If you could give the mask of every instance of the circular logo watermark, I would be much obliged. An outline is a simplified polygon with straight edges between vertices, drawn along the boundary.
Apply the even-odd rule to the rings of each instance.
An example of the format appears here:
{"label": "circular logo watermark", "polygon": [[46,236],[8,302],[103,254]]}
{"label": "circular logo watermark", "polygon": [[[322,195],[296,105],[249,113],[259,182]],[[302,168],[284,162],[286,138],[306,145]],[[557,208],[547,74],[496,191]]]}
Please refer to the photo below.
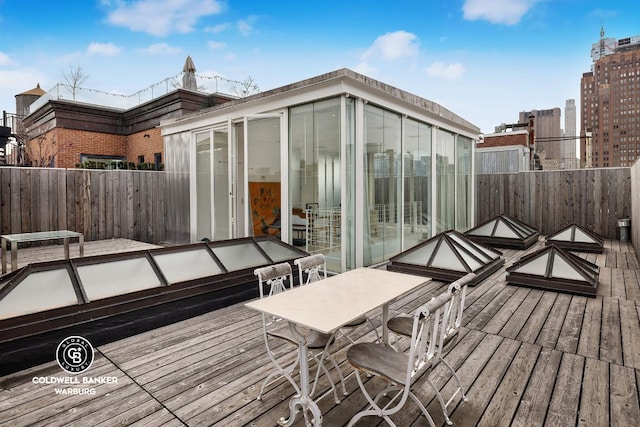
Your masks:
{"label": "circular logo watermark", "polygon": [[76,374],[86,371],[92,364],[94,357],[93,348],[89,341],[80,336],[70,336],[61,341],[56,350],[56,359],[60,367],[65,371],[69,373]]}

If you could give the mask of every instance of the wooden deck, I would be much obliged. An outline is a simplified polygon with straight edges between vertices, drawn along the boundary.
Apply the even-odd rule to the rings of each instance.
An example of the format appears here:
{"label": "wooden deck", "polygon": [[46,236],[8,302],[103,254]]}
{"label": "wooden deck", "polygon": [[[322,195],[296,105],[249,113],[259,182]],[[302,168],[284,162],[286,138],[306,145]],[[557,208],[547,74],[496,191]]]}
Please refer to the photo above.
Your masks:
{"label": "wooden deck", "polygon": [[[505,285],[505,269],[525,253],[534,251],[541,243],[526,251],[505,250],[506,266],[468,292],[462,338],[447,358],[459,372],[470,402],[454,401],[451,418],[457,426],[577,426],[640,426],[639,388],[640,382],[640,287],[638,262],[630,244],[606,241],[606,253],[582,255],[600,266],[600,283],[596,299]],[[111,425],[157,426],[208,425],[231,426],[275,426],[280,416],[286,416],[293,387],[281,380],[270,386],[262,401],[255,400],[263,379],[271,370],[261,337],[260,316],[239,304],[96,348],[94,362],[86,377],[117,377],[117,384],[94,385],[94,395],[56,395],[54,385],[33,384],[33,377],[65,377],[55,361],[0,379],[0,425],[14,426]],[[353,374],[345,380],[349,394],[337,406],[328,395],[319,400],[326,426],[341,426],[366,405]],[[406,313],[445,288],[445,284],[435,282],[395,303],[392,309]],[[392,417],[398,426],[425,426],[429,424],[410,400],[402,412]],[[426,382],[421,381],[416,388],[438,425],[444,425],[441,410]],[[452,391],[451,376],[441,365],[430,376],[446,397]],[[338,340],[334,353],[345,375],[353,371],[345,361],[346,339]],[[365,426],[381,423],[373,416],[358,423]],[[286,347],[279,347],[278,357],[293,357]],[[381,384],[371,379],[367,384],[374,389]],[[328,384],[323,375],[322,389],[328,391]],[[366,332],[362,339],[372,339],[375,335]],[[303,426],[303,418],[299,416],[296,425]]]}

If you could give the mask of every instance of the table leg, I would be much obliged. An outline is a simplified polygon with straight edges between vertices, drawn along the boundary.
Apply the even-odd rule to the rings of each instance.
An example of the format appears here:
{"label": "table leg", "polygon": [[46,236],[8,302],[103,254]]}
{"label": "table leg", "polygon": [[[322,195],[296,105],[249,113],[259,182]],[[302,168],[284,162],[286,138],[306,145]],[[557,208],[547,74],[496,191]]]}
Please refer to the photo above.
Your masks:
{"label": "table leg", "polygon": [[16,271],[17,269],[17,243],[18,242],[15,241],[11,242],[11,263],[12,271]]}
{"label": "table leg", "polygon": [[69,245],[69,238],[63,238],[64,247],[64,251],[65,259],[67,259],[68,260],[70,256]]}
{"label": "table leg", "polygon": [[277,423],[281,426],[289,426],[293,425],[298,411],[295,407],[300,406],[303,411],[309,410],[313,416],[313,425],[317,427],[322,426],[322,414],[317,404],[309,395],[309,370],[308,351],[305,337],[298,333],[293,323],[290,323],[290,329],[294,337],[298,338],[299,344],[300,370],[300,394],[293,397],[289,403],[290,415],[288,419],[281,418]]}
{"label": "table leg", "polygon": [[382,319],[382,341],[384,344],[388,344],[389,340],[388,339],[388,330],[387,325],[389,318],[389,304],[384,304],[383,306]]}
{"label": "table leg", "polygon": [[79,239],[79,255],[80,257],[84,257],[84,238],[83,234],[80,234]]}
{"label": "table leg", "polygon": [[1,249],[2,265],[2,274],[5,274],[7,271],[7,262],[6,255],[7,257],[7,252],[6,248],[7,242],[5,238],[2,238],[0,242],[1,246],[0,251]]}

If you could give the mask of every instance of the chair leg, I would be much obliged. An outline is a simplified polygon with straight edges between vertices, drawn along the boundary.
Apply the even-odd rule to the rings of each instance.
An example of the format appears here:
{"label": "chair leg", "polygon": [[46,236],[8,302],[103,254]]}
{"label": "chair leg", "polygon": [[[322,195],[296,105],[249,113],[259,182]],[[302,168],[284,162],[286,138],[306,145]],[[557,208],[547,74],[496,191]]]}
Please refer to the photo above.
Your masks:
{"label": "chair leg", "polygon": [[435,427],[435,424],[432,418],[425,407],[419,399],[415,396],[413,392],[409,392],[409,395],[412,399],[415,402],[427,419],[431,427]]}
{"label": "chair leg", "polygon": [[449,404],[458,392],[460,392],[462,396],[462,400],[465,402],[468,402],[468,398],[466,396],[462,385],[458,375],[457,374],[457,373],[449,363],[445,359],[441,357],[440,359],[444,364],[451,372],[457,384],[458,388],[454,394],[452,396],[447,403],[447,405]]}
{"label": "chair leg", "polygon": [[434,391],[439,402],[447,425],[451,425],[453,424],[448,415],[447,407],[447,403],[445,403],[443,398],[440,392],[433,382],[432,382],[430,378],[426,379]]}

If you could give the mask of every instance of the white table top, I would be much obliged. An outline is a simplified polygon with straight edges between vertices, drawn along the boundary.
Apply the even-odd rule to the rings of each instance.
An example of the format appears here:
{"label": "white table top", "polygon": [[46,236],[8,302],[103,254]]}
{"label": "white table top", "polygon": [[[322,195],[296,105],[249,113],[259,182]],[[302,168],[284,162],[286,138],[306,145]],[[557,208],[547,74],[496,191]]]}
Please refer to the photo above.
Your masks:
{"label": "white table top", "polygon": [[282,318],[301,326],[307,327],[323,333],[332,333],[340,327],[372,310],[382,306],[423,284],[430,282],[429,278],[369,268],[359,268],[303,286],[296,286],[291,290],[244,304],[249,308]]}

